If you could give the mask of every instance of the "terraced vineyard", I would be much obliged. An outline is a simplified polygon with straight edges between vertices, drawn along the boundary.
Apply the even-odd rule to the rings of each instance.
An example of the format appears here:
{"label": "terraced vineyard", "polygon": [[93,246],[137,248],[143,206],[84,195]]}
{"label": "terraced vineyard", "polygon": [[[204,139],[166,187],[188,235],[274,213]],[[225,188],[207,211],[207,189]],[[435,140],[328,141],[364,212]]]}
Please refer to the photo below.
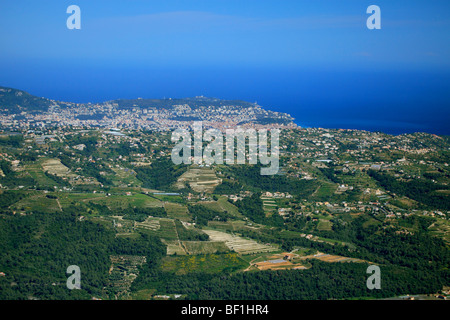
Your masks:
{"label": "terraced vineyard", "polygon": [[160,229],[160,223],[158,218],[155,218],[149,217],[143,222],[139,222],[135,224],[137,228],[141,228],[147,230],[156,231]]}
{"label": "terraced vineyard", "polygon": [[219,241],[184,241],[183,240],[182,245],[189,254],[197,255],[200,254],[207,254],[221,252],[226,252],[230,249],[226,246],[225,242]]}
{"label": "terraced vineyard", "polygon": [[175,219],[179,219],[183,221],[190,221],[191,217],[186,206],[177,203],[165,202],[164,207],[166,211],[168,216]]}
{"label": "terraced vineyard", "polygon": [[215,171],[209,168],[204,168],[192,167],[181,176],[180,176],[176,184],[176,188],[182,189],[187,182],[193,190],[197,192],[204,192],[209,193],[213,191],[215,187],[221,183],[221,180],[216,176]]}
{"label": "terraced vineyard", "polygon": [[247,239],[234,235],[229,234],[224,232],[213,230],[204,230],[205,233],[208,234],[211,240],[214,241],[224,242],[227,247],[232,250],[241,254],[251,254],[261,252],[269,252],[278,250],[279,249],[271,245],[261,244],[253,240]]}
{"label": "terraced vineyard", "polygon": [[47,171],[51,174],[52,174],[63,177],[70,177],[72,178],[77,175],[70,172],[69,168],[62,164],[60,160],[58,159],[50,159],[43,161],[42,165],[44,172]]}
{"label": "terraced vineyard", "polygon": [[136,279],[139,274],[139,270],[138,267],[142,265],[146,262],[146,256],[140,256],[124,255],[118,256],[114,255],[110,257],[112,264],[109,271],[108,285],[106,289],[110,294],[114,295],[115,299],[123,298],[128,296],[129,292],[132,282]]}

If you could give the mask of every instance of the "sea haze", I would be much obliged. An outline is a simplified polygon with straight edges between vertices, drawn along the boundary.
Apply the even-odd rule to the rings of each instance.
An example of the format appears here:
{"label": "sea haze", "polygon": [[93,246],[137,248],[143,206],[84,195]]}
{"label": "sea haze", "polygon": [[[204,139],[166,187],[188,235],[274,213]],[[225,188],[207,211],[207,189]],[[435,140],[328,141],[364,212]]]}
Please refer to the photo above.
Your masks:
{"label": "sea haze", "polygon": [[[238,99],[255,102],[265,108],[277,111],[290,113],[298,125],[309,127],[361,129],[372,131],[381,131],[392,134],[410,133],[419,131],[445,135],[450,134],[448,123],[450,119],[450,73],[442,71],[404,71],[400,70],[368,71],[323,68],[319,70],[310,68],[230,67],[225,68],[197,66],[188,68],[183,66],[163,67],[143,67],[135,66],[125,68],[94,64],[73,65],[61,67],[55,62],[29,65],[13,66],[0,77],[1,85],[21,89],[35,95],[64,101],[81,102],[98,102],[121,98],[181,98],[201,95],[223,99]],[[4,83],[3,79],[8,79],[8,83]]]}

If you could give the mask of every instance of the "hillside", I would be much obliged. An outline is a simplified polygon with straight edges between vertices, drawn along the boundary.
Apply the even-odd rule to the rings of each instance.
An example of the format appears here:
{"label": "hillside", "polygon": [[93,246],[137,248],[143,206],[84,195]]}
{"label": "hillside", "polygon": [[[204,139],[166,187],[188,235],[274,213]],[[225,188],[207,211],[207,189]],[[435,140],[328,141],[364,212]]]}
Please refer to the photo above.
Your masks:
{"label": "hillside", "polygon": [[11,114],[17,114],[23,111],[30,112],[43,112],[47,111],[49,106],[54,105],[53,101],[48,99],[34,96],[24,91],[16,89],[4,87],[0,87],[0,109],[2,113]]}
{"label": "hillside", "polygon": [[[284,128],[280,134],[283,153],[280,160],[282,175],[260,176],[261,164],[176,165],[171,160],[170,154],[175,144],[169,131],[126,130],[124,135],[114,135],[101,128],[87,129],[60,127],[0,135],[0,241],[3,251],[0,255],[0,300],[39,299],[102,299],[106,300],[171,298],[178,299],[280,300],[377,299],[419,294],[428,299],[448,295],[450,252],[450,210],[450,154],[448,140],[429,134],[416,134],[396,136],[353,130]],[[72,264],[81,269],[81,290],[68,290],[66,270]],[[380,266],[382,290],[372,290],[367,286],[368,264]]]}

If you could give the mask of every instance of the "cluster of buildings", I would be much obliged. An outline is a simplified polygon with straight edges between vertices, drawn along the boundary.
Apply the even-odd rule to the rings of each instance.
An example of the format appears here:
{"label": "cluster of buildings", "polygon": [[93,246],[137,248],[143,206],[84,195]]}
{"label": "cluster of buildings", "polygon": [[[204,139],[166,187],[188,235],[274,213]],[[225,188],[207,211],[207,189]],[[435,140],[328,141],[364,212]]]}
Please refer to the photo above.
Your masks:
{"label": "cluster of buildings", "polygon": [[245,107],[238,105],[209,106],[191,107],[187,104],[179,105],[173,105],[168,108],[163,108],[154,106],[125,108],[120,107],[118,103],[110,102],[95,104],[64,104],[60,106],[56,103],[45,112],[31,112],[23,111],[19,114],[0,113],[0,127],[17,130],[35,128],[64,127],[84,128],[101,127],[114,127],[124,129],[150,130],[163,131],[188,126],[194,121],[205,121],[205,126],[220,129],[234,128],[239,125],[252,128],[283,127],[296,127],[291,116],[287,114],[262,109],[259,105],[255,104],[249,107]]}

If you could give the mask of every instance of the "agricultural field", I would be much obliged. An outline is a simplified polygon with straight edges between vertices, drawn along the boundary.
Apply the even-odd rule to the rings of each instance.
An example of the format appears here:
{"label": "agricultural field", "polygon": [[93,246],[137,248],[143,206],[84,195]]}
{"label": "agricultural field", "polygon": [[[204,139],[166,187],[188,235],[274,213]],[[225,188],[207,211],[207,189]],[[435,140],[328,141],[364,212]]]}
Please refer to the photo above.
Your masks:
{"label": "agricultural field", "polygon": [[248,267],[248,263],[241,259],[237,253],[227,253],[225,254],[211,254],[197,255],[175,256],[170,256],[163,258],[161,268],[162,271],[167,272],[173,272],[178,275],[201,272],[204,273],[220,273],[225,271],[232,272],[244,269]]}
{"label": "agricultural field", "polygon": [[336,175],[341,182],[343,184],[347,184],[351,186],[362,188],[367,188],[376,189],[379,187],[378,186],[374,180],[370,176],[363,172],[357,171],[354,175],[346,174],[338,174]]}
{"label": "agricultural field", "polygon": [[89,198],[82,201],[91,201],[95,203],[105,205],[112,210],[125,209],[131,207],[145,208],[152,207],[163,207],[164,203],[154,198],[144,194],[138,193],[132,194],[130,195],[107,195],[105,194],[101,197]]}
{"label": "agricultural field", "polygon": [[318,199],[325,199],[330,197],[336,192],[337,188],[337,184],[331,183],[322,183],[316,190],[312,195]]}
{"label": "agricultural field", "polygon": [[275,200],[272,198],[265,197],[261,197],[261,199],[263,202],[263,208],[266,213],[266,215],[269,215],[277,210],[278,206]]}
{"label": "agricultural field", "polygon": [[219,212],[223,212],[224,210],[220,203],[217,201],[198,201],[197,204],[199,204],[211,210]]}
{"label": "agricultural field", "polygon": [[62,207],[66,207],[72,205],[76,203],[86,203],[89,201],[97,199],[103,199],[106,195],[102,193],[74,193],[58,192],[57,195]]}
{"label": "agricultural field", "polygon": [[219,196],[217,201],[198,201],[197,204],[200,204],[209,209],[214,211],[221,212],[225,212],[237,218],[241,218],[243,217],[241,213],[239,212],[237,207],[228,201],[227,197],[221,196]]}
{"label": "agricultural field", "polygon": [[225,222],[219,221],[210,221],[208,222],[208,226],[214,229],[226,231],[238,231],[245,227],[246,222],[241,220],[237,220],[235,221],[229,221]]}
{"label": "agricultural field", "polygon": [[428,229],[431,233],[436,235],[436,236],[440,237],[448,244],[450,244],[450,224],[449,220],[442,219],[438,218]]}
{"label": "agricultural field", "polygon": [[312,239],[312,241],[323,242],[333,245],[337,244],[348,247],[348,248],[353,249],[355,248],[355,245],[351,243],[342,241],[340,240],[326,238],[322,237],[314,236]]}
{"label": "agricultural field", "polygon": [[186,252],[191,255],[207,254],[216,253],[221,253],[230,251],[228,247],[226,246],[224,242],[216,241],[184,241],[181,243]]}
{"label": "agricultural field", "polygon": [[241,254],[251,254],[261,252],[269,252],[278,250],[279,249],[270,245],[261,244],[253,240],[243,238],[238,236],[215,230],[202,230],[209,235],[211,241],[215,241],[224,242],[227,247],[231,250],[237,252]]}
{"label": "agricultural field", "polygon": [[[91,216],[87,218],[94,223],[98,223],[109,229],[113,229],[115,232],[117,237],[138,238],[139,234],[136,232],[137,228],[137,223],[132,220],[123,219],[123,216]],[[147,231],[147,229],[141,227],[140,230]]]}
{"label": "agricultural field", "polygon": [[296,269],[304,269],[308,268],[305,265],[296,263],[296,264],[292,263],[292,262],[281,259],[272,259],[274,260],[270,260],[257,263],[254,266],[259,270],[275,270]]}
{"label": "agricultural field", "polygon": [[359,259],[351,258],[335,255],[327,254],[320,252],[312,252],[316,250],[308,249],[297,249],[289,253],[285,252],[266,254],[251,255],[244,259],[252,265],[247,270],[272,270],[295,269],[306,269],[310,267],[308,260],[311,259],[316,259],[325,262],[333,263],[354,262],[361,263],[365,261]]}
{"label": "agricultural field", "polygon": [[[68,181],[73,185],[100,185],[96,178],[90,177],[84,177],[79,175],[72,171],[67,167],[58,159],[44,159],[40,160],[43,172],[48,172],[49,174],[57,176]],[[36,171],[31,168],[31,172],[34,171],[37,176],[38,180],[36,181],[43,181],[38,179],[42,179],[42,175],[37,171]]]}
{"label": "agricultural field", "polygon": [[175,219],[178,219],[182,221],[190,221],[191,217],[186,206],[177,203],[165,202],[164,207],[167,213],[168,217]]}
{"label": "agricultural field", "polygon": [[312,265],[307,261],[310,259],[315,259],[330,263],[345,262],[365,262],[358,259],[344,257],[335,255],[325,254],[312,249],[300,248],[301,249],[296,249],[291,252],[281,252],[268,254],[250,255],[246,260],[251,266],[246,270],[277,270],[292,269],[290,270],[299,269],[307,269]]}
{"label": "agricultural field", "polygon": [[135,224],[136,228],[139,228],[147,230],[156,231],[160,229],[160,223],[158,218],[155,218],[149,217],[143,222],[136,222]]}
{"label": "agricultural field", "polygon": [[217,177],[215,171],[209,168],[203,168],[192,166],[183,174],[179,177],[175,185],[178,189],[183,189],[186,183],[196,192],[202,193],[203,192],[208,193],[212,193],[216,186],[217,186],[221,183],[221,179]]}
{"label": "agricultural field", "polygon": [[112,216],[110,217],[103,217],[107,220],[110,220],[118,236],[119,235],[126,236],[130,235],[135,234],[135,225],[136,223],[134,221],[128,220],[123,219],[123,216]]}
{"label": "agricultural field", "polygon": [[317,226],[317,230],[320,231],[331,231],[332,229],[332,222],[328,220],[324,219],[319,219],[319,222]]}
{"label": "agricultural field", "polygon": [[155,232],[156,235],[166,240],[179,240],[178,237],[174,220],[172,219],[160,218],[162,219],[159,219],[160,228],[156,231]]}
{"label": "agricultural field", "polygon": [[42,161],[42,167],[45,173],[47,171],[51,174],[56,175],[62,177],[74,178],[76,175],[72,173],[71,172],[68,167],[62,164],[60,160],[58,159],[49,159]]}
{"label": "agricultural field", "polygon": [[115,174],[112,179],[113,182],[115,186],[122,187],[140,187],[142,184],[142,182],[136,178],[136,172],[133,170],[128,168],[120,167],[113,167],[111,168],[115,173]]}
{"label": "agricultural field", "polygon": [[168,240],[162,239],[162,241],[167,247],[167,251],[166,253],[168,256],[173,255],[185,255],[187,254],[184,248],[179,240]]}
{"label": "agricultural field", "polygon": [[50,212],[61,211],[61,206],[59,201],[56,197],[48,198],[46,192],[42,192],[36,191],[37,192],[32,192],[26,197],[22,199],[10,206],[11,209],[19,211],[35,211]]}
{"label": "agricultural field", "polygon": [[396,197],[395,199],[391,199],[389,202],[389,206],[394,206],[398,208],[407,210],[408,209],[412,209],[417,208],[417,202],[413,200],[406,197]]}
{"label": "agricultural field", "polygon": [[38,162],[31,164],[27,164],[26,166],[22,167],[23,172],[25,172],[31,176],[36,182],[36,184],[40,186],[40,187],[49,188],[53,188],[58,185],[58,183],[49,177],[45,175],[45,171],[38,161]]}
{"label": "agricultural field", "polygon": [[364,223],[363,222],[363,227],[366,228],[367,228],[372,225],[379,225],[380,223],[381,222],[373,218],[371,218],[369,219]]}
{"label": "agricultural field", "polygon": [[228,201],[228,198],[223,196],[220,196],[217,201],[220,206],[224,212],[226,212],[238,218],[242,218],[242,214],[240,213],[239,212],[237,207]]}
{"label": "agricultural field", "polygon": [[152,300],[153,298],[154,292],[155,294],[156,289],[142,289],[144,290],[140,290],[131,293],[131,300]]}
{"label": "agricultural field", "polygon": [[142,265],[146,262],[146,256],[141,256],[121,255],[119,256],[110,256],[111,264],[109,271],[108,285],[106,289],[107,294],[114,296],[114,299],[122,299],[128,297],[130,289],[132,282],[136,279],[139,274],[139,270],[138,267]]}
{"label": "agricultural field", "polygon": [[181,196],[177,195],[158,194],[157,193],[155,194],[155,191],[151,191],[154,192],[154,194],[150,196],[163,202],[168,202],[173,203],[184,204],[185,202],[185,201]]}
{"label": "agricultural field", "polygon": [[335,255],[328,254],[320,252],[316,253],[317,254],[307,256],[303,256],[302,259],[317,259],[321,261],[332,263],[341,262],[352,262],[361,263],[366,262],[360,259],[346,257]]}

